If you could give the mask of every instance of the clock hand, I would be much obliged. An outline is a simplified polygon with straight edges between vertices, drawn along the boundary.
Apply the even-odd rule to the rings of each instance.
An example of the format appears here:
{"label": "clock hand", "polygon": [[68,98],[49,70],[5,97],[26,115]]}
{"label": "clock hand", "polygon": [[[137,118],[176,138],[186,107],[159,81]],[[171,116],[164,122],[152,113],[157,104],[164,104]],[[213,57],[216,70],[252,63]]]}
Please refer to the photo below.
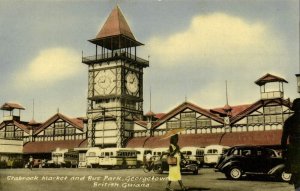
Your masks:
{"label": "clock hand", "polygon": [[131,77],[130,76],[129,83],[133,83],[133,78]]}

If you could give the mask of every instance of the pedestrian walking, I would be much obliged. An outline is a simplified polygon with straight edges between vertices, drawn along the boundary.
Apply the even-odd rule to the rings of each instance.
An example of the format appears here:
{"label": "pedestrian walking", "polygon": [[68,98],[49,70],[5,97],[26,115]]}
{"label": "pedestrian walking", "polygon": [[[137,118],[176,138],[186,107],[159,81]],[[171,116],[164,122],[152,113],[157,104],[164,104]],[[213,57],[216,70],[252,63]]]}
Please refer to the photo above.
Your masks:
{"label": "pedestrian walking", "polygon": [[286,168],[287,166],[287,171],[288,171],[293,174],[292,175],[290,183],[295,185],[294,186],[296,191],[300,191],[300,98],[298,98],[293,101],[292,108],[293,112],[294,110],[294,114],[287,119],[284,124],[281,142],[281,144],[283,151],[282,153],[283,157],[287,159]]}
{"label": "pedestrian walking", "polygon": [[180,149],[178,145],[178,134],[174,134],[170,139],[169,153],[169,157],[173,157],[174,161],[174,163],[168,162],[169,164],[169,174],[168,179],[167,186],[166,190],[171,191],[174,189],[171,189],[171,182],[175,181],[179,181],[178,182],[182,190],[187,190],[187,189],[183,184],[181,177],[181,173],[180,166],[181,160],[183,160],[184,159],[180,151]]}

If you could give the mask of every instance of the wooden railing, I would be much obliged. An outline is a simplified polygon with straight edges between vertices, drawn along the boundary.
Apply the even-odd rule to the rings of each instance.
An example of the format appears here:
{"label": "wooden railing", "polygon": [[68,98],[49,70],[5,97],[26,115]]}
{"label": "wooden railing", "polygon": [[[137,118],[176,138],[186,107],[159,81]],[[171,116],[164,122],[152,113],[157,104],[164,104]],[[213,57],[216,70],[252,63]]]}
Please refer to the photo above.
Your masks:
{"label": "wooden railing", "polygon": [[283,92],[281,91],[274,91],[270,92],[261,92],[261,99],[270,99],[279,98],[283,98]]}
{"label": "wooden railing", "polygon": [[82,62],[84,63],[88,63],[92,62],[99,61],[106,59],[115,58],[122,58],[129,59],[133,61],[135,61],[142,64],[148,65],[149,63],[150,62],[146,60],[138,57],[135,55],[129,53],[127,52],[115,51],[111,53],[101,54],[99,54],[91,56],[82,57]]}

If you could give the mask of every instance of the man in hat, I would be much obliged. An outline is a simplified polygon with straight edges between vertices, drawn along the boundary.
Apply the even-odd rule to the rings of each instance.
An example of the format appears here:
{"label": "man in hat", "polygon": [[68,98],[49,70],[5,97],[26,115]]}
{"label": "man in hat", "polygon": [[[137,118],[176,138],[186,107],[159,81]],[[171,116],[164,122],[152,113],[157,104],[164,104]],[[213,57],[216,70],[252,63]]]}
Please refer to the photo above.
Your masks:
{"label": "man in hat", "polygon": [[[295,113],[287,119],[284,124],[282,137],[281,140],[281,144],[283,151],[283,157],[287,157],[287,170],[291,172],[292,173],[291,182],[294,186],[296,191],[300,191],[300,98],[298,98],[293,101],[292,109]],[[289,145],[287,144],[289,141]]]}
{"label": "man in hat", "polygon": [[34,161],[32,156],[30,156],[29,159],[29,167],[31,171],[33,167],[33,163]]}

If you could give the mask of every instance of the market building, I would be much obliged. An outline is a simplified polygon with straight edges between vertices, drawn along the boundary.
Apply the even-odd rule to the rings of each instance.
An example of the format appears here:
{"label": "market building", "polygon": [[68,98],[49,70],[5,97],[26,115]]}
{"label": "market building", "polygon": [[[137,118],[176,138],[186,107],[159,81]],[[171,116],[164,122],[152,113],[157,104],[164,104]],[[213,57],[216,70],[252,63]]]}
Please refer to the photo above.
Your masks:
{"label": "market building", "polygon": [[33,120],[29,122],[23,121],[21,119],[20,111],[26,109],[19,104],[13,103],[4,103],[0,109],[3,110],[3,120],[0,126],[0,160],[5,161],[17,159],[26,159],[33,155],[34,158],[47,159],[51,159],[51,152],[57,148],[68,149],[78,148],[86,146],[86,132],[84,128],[83,118],[71,118],[59,113],[56,114],[43,123],[38,123]]}
{"label": "market building", "polygon": [[291,102],[284,94],[284,84],[288,82],[280,77],[268,73],[254,82],[260,87],[260,99],[253,103],[232,106],[227,103],[222,107],[208,109],[186,101],[166,113],[155,113],[150,110],[144,115],[143,106],[143,73],[145,68],[149,67],[149,61],[139,57],[136,49],[144,44],[136,40],[120,9],[117,5],[112,11],[99,32],[94,39],[89,40],[95,47],[95,54],[91,56],[82,56],[82,61],[88,68],[88,93],[87,100],[88,104],[86,118],[70,118],[58,112],[42,124],[32,120],[28,122],[21,120],[21,111],[26,109],[17,103],[6,103],[0,108],[3,112],[3,120],[0,124],[0,161],[15,158],[28,158],[31,154],[34,158],[51,159],[51,152],[57,149],[73,149],[84,152],[89,147],[131,147],[135,148],[140,147],[154,148],[167,146],[169,141],[161,138],[167,131],[180,128],[185,129],[180,133],[179,146],[194,146],[203,147],[213,144],[219,144],[229,146],[245,144],[250,145],[258,145],[279,148],[284,121],[292,114],[291,107]]}
{"label": "market building", "polygon": [[219,144],[229,146],[245,144],[266,146],[275,148],[279,148],[283,125],[285,120],[294,112],[291,109],[291,101],[284,98],[284,83],[288,83],[285,79],[271,74],[266,74],[255,82],[260,88],[260,99],[254,103],[232,106],[227,104],[223,107],[218,108],[206,109],[189,102],[184,102],[167,113],[158,117],[152,112],[147,116],[147,120],[141,121],[136,121],[135,126],[134,138],[129,141],[127,147],[146,147],[151,148],[160,147],[164,147],[168,145],[168,141],[164,140],[160,140],[160,136],[164,134],[169,130],[179,128],[184,128],[180,135],[179,142],[180,146],[193,146],[204,147],[213,144]]}

